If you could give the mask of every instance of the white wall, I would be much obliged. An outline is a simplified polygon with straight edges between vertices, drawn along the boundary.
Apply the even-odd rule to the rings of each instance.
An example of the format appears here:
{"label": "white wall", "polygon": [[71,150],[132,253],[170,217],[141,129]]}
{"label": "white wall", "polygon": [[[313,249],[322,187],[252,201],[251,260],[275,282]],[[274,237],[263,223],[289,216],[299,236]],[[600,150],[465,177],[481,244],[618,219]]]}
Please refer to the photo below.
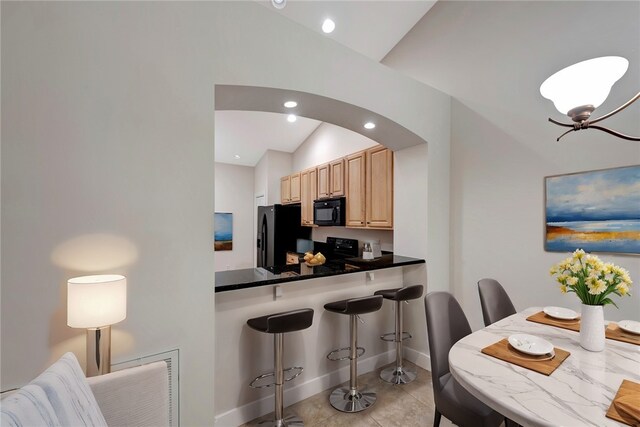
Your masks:
{"label": "white wall", "polygon": [[215,256],[215,271],[235,269],[252,268],[255,248],[253,229],[255,204],[254,195],[254,168],[250,167],[215,162],[215,212],[233,212],[233,249],[229,251],[216,251]]}
{"label": "white wall", "polygon": [[[214,85],[221,84],[280,87],[327,96],[371,110],[401,124],[430,143],[430,161],[444,166],[429,170],[430,182],[437,182],[428,218],[448,217],[448,187],[449,97],[372,61],[253,2],[53,3],[2,2],[2,190],[1,389],[22,385],[40,372],[48,363],[69,349],[84,359],[84,333],[65,326],[65,280],[74,275],[106,271],[125,273],[129,279],[129,316],[114,329],[114,363],[176,347],[181,349],[181,421],[183,425],[210,425],[214,417],[214,384],[222,394],[226,386],[214,377],[214,263],[211,241],[214,204]],[[448,240],[431,242],[430,275],[448,277]],[[89,259],[87,247],[99,255]],[[339,77],[332,71],[339,65]]]}
{"label": "white wall", "polygon": [[[555,140],[564,130],[547,122],[548,115],[562,121],[551,103],[540,96],[538,88],[544,79],[562,67],[592,57],[615,54],[623,55],[631,61],[629,71],[614,87],[598,116],[620,105],[637,92],[640,79],[640,53],[638,49],[638,29],[640,25],[640,3],[636,2],[438,2],[383,61],[387,65],[453,95],[451,123],[451,187],[452,289],[476,329],[483,326],[476,283],[482,277],[494,277],[503,284],[518,310],[531,306],[562,305],[577,308],[578,300],[573,295],[562,296],[548,274],[549,267],[564,257],[562,253],[548,253],[543,250],[544,198],[544,176],[640,163],[640,145],[636,142],[627,142],[593,130],[570,134],[558,144]],[[630,134],[640,135],[640,102],[604,123]],[[640,293],[636,290],[632,298],[615,298],[620,308],[607,307],[605,314],[609,319],[638,318]],[[603,255],[605,259],[627,267],[637,283],[640,276],[640,261],[637,256]],[[428,232],[429,239],[434,237],[430,216]],[[584,44],[589,39],[587,50],[573,48]],[[436,203],[429,192],[428,204]],[[405,240],[396,236],[396,245]],[[475,43],[468,43],[472,34]],[[441,230],[443,239],[448,231]]]}
{"label": "white wall", "polygon": [[344,128],[327,123],[322,123],[296,150],[293,154],[293,170],[299,171],[334,160],[365,149],[378,144],[377,142],[360,134]]}

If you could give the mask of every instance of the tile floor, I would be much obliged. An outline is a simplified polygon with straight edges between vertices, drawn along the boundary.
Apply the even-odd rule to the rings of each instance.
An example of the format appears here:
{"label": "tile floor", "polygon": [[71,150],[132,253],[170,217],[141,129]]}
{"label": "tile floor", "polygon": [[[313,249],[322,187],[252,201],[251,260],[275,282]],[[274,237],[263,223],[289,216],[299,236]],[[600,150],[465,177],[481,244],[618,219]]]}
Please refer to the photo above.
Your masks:
{"label": "tile floor", "polygon": [[[295,404],[285,408],[285,415],[294,414],[303,419],[305,427],[338,427],[342,426],[359,427],[411,427],[416,426],[427,427],[433,425],[434,405],[431,378],[431,373],[406,361],[406,366],[413,366],[418,372],[417,380],[401,386],[392,385],[383,381],[379,377],[379,369],[359,376],[359,385],[364,389],[371,389],[377,393],[377,401],[370,409],[354,414],[343,413],[334,409],[329,403],[328,396],[335,387],[324,391]],[[274,418],[272,413],[248,423],[241,427],[255,427],[261,421]],[[449,427],[454,424],[442,416],[440,427]]]}

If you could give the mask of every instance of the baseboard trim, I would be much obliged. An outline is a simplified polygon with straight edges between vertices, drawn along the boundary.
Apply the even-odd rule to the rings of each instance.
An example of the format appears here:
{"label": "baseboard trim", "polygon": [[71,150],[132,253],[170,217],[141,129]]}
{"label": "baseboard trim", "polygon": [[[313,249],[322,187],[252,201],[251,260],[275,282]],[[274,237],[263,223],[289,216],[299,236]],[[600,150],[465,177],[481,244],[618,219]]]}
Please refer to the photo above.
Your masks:
{"label": "baseboard trim", "polygon": [[[309,380],[301,384],[286,389],[284,395],[284,403],[286,407],[296,403],[348,380],[349,376],[349,366],[347,365],[339,369]],[[273,411],[274,396],[271,394],[258,400],[226,412],[215,417],[214,425],[221,427],[238,426]],[[362,360],[358,363],[358,370],[361,375],[370,372],[394,361],[395,357],[395,350],[391,350]],[[405,359],[428,371],[431,369],[429,355],[405,346],[404,351]]]}
{"label": "baseboard trim", "polygon": [[428,354],[420,352],[414,349],[404,346],[404,359],[405,359],[411,362],[428,371],[431,371],[430,357]]}

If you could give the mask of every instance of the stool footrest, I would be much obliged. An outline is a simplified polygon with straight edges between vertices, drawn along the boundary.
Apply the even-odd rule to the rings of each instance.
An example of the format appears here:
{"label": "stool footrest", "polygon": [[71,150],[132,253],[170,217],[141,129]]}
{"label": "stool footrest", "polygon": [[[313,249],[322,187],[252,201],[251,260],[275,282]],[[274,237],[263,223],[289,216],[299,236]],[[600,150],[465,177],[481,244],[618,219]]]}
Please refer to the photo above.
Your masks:
{"label": "stool footrest", "polygon": [[[341,357],[336,357],[335,354],[345,351],[349,351],[350,353],[351,347],[347,347],[345,348],[341,348],[334,350],[327,354],[326,358],[332,361],[338,361],[350,359],[350,354],[345,355],[347,356]],[[357,351],[356,358],[360,357],[365,353],[365,349],[362,347],[357,347]]]}
{"label": "stool footrest", "polygon": [[[275,385],[275,379],[271,380],[271,382],[264,384],[260,384],[260,381],[265,380],[271,377],[275,377],[275,372],[271,372],[264,374],[257,377],[249,384],[250,387],[255,388],[263,388],[270,387]],[[283,370],[285,376],[284,381],[287,382],[292,380],[298,376],[303,372],[303,367],[291,367]],[[287,373],[293,373],[287,377]]]}
{"label": "stool footrest", "polygon": [[[380,336],[380,339],[384,341],[390,342],[394,342],[396,341],[395,336],[395,332],[391,332]],[[402,332],[401,341],[402,341],[413,338],[411,334],[407,332]]]}

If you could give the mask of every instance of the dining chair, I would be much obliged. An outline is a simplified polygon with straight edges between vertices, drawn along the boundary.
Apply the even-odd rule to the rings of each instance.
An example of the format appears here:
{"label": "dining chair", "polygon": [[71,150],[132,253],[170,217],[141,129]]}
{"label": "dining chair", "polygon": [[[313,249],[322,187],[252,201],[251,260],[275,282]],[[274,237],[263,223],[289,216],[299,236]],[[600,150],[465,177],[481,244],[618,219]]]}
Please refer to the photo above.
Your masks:
{"label": "dining chair", "polygon": [[502,286],[497,280],[486,278],[478,281],[478,288],[485,327],[517,312],[510,298]]}
{"label": "dining chair", "polygon": [[459,427],[483,427],[498,426],[504,421],[504,417],[487,406],[472,395],[457,382],[452,376],[449,368],[448,355],[451,348],[456,342],[471,333],[471,328],[463,311],[456,299],[449,292],[431,292],[425,296],[426,321],[431,363],[435,407],[434,422],[434,427],[439,427],[442,414]]}

